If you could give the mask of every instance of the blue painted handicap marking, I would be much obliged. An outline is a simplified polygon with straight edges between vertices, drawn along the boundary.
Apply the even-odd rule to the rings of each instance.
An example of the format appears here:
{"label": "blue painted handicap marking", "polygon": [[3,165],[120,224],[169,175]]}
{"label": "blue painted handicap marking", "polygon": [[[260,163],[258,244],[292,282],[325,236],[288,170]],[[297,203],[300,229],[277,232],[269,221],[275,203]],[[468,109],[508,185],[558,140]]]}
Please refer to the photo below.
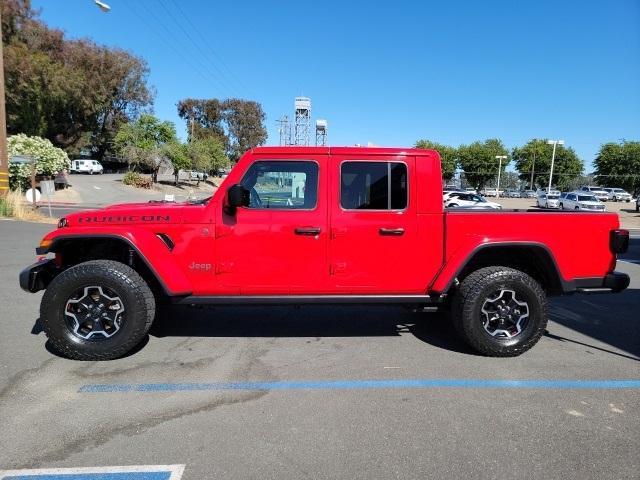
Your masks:
{"label": "blue painted handicap marking", "polygon": [[44,469],[8,470],[4,471],[0,470],[0,480],[180,480],[184,469],[184,465],[153,465],[151,466],[129,466],[74,468]]}

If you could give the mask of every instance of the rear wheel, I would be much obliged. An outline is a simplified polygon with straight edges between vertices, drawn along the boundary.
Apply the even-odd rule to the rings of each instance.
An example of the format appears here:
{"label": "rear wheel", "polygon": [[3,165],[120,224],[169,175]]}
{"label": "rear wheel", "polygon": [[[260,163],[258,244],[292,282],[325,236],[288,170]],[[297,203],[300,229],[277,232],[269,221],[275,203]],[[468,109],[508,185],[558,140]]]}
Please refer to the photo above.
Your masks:
{"label": "rear wheel", "polygon": [[452,307],[452,320],[456,329],[464,341],[477,351],[488,356],[501,357],[518,356],[535,345],[545,330],[547,322],[546,309],[547,309],[546,296],[538,282],[524,272],[506,267],[487,267],[475,271],[463,280],[454,296]]}
{"label": "rear wheel", "polygon": [[120,357],[135,347],[145,336],[153,321],[155,313],[155,302],[152,292],[144,280],[131,268],[119,262],[102,260],[81,263],[66,270],[54,278],[46,290],[41,302],[40,315],[44,330],[55,350],[66,357],[81,360],[106,360]]}

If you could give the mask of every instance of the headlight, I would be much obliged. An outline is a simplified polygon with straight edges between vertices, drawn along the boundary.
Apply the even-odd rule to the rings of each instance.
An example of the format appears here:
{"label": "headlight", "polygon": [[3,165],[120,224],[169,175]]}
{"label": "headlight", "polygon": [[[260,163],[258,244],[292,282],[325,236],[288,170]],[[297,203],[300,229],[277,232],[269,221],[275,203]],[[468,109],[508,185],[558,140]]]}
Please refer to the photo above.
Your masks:
{"label": "headlight", "polygon": [[63,228],[68,226],[68,222],[66,218],[64,218],[64,217],[60,219],[57,225],[58,228]]}

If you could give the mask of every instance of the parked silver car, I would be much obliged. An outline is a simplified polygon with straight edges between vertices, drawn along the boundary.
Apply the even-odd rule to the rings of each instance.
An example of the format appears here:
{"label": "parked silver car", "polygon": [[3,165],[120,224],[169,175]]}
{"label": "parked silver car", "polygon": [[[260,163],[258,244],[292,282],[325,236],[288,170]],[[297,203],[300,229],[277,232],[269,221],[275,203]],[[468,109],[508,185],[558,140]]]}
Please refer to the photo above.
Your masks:
{"label": "parked silver car", "polygon": [[608,198],[608,194],[603,188],[595,186],[584,186],[580,188],[580,191],[589,193],[595,196],[598,200],[602,201],[606,201]]}
{"label": "parked silver car", "polygon": [[543,208],[551,208],[555,209],[560,208],[559,197],[560,199],[560,192],[556,191],[552,191],[548,193],[542,191],[538,193],[536,202],[538,207]]}
{"label": "parked silver car", "polygon": [[599,200],[598,200],[596,196],[583,191],[575,191],[564,194],[560,200],[560,208],[563,210],[599,211],[603,213],[606,209],[605,204]]}
{"label": "parked silver car", "polygon": [[621,188],[602,188],[607,194],[608,200],[616,201],[622,201],[631,202],[632,198],[631,194],[630,194]]}

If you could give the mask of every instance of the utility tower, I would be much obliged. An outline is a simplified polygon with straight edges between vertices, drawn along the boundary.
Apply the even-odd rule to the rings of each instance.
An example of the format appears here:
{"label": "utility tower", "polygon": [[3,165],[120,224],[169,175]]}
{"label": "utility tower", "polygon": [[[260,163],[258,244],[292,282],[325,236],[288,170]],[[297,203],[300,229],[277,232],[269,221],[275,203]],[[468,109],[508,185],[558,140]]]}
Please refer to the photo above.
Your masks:
{"label": "utility tower", "polygon": [[326,146],[327,142],[327,121],[323,119],[317,119],[316,122],[316,146]]}
{"label": "utility tower", "polygon": [[309,146],[311,126],[311,100],[307,97],[295,97],[295,135],[294,144],[300,146]]}
{"label": "utility tower", "polygon": [[280,119],[276,121],[279,125],[279,146],[287,146],[292,144],[291,137],[291,125],[287,115],[283,115]]}

